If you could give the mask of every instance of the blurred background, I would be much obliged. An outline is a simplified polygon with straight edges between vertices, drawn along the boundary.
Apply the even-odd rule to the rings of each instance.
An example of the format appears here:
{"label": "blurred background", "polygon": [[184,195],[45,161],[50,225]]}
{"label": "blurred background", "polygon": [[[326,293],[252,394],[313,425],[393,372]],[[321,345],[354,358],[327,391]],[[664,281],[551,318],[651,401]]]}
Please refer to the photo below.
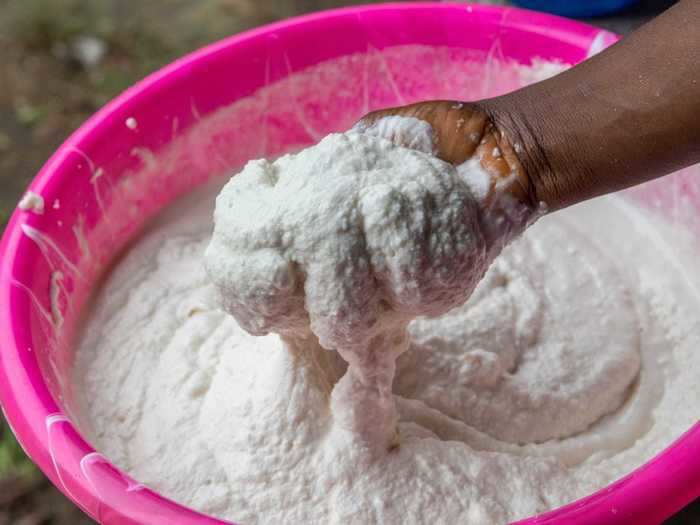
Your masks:
{"label": "blurred background", "polygon": [[[357,2],[341,0],[0,0],[0,233],[30,180],[58,145],[89,116],[125,88],[177,57],[213,41],[255,26],[312,11],[374,1]],[[56,490],[27,459],[0,416],[0,525],[80,525],[93,523]],[[583,20],[625,35],[672,4],[673,0],[643,0],[621,12]],[[664,525],[700,525],[700,501],[696,501]],[[494,0],[485,3],[506,4],[510,2]],[[528,0],[533,4],[552,0]],[[561,6],[573,3],[559,0]],[[632,0],[616,0],[621,4]]]}

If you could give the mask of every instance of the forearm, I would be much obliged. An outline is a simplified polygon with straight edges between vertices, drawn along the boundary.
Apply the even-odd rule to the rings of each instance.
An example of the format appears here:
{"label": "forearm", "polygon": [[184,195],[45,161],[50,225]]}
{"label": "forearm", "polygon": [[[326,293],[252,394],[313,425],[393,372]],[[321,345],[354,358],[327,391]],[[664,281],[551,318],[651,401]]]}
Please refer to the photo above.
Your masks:
{"label": "forearm", "polygon": [[602,194],[622,189],[668,173],[700,161],[700,0],[685,0],[618,44],[578,66],[558,76],[502,97],[484,101],[484,107],[520,153],[522,163],[531,180],[531,196],[554,210]]}

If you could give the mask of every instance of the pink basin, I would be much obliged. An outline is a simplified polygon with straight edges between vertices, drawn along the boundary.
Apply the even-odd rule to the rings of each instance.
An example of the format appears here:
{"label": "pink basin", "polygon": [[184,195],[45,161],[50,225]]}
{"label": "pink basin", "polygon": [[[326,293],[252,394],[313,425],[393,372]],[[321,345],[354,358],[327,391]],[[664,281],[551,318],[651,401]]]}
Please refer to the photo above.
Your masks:
{"label": "pink basin", "polygon": [[[72,343],[81,314],[103,270],[145,222],[166,204],[216,174],[229,172],[250,158],[279,153],[311,143],[330,131],[346,128],[369,109],[429,98],[476,98],[521,86],[524,77],[517,64],[529,64],[535,57],[574,64],[617,40],[613,34],[567,20],[522,10],[460,4],[409,3],[345,9],[306,16],[257,29],[216,43],[173,63],[125,92],[90,119],[60,147],[34,180],[30,188],[46,200],[44,215],[16,210],[0,243],[0,396],[4,413],[25,450],[62,492],[96,520],[108,524],[187,524],[224,523],[179,505],[136,483],[85,442],[71,420],[72,393],[68,376],[72,360]],[[520,522],[524,524],[654,525],[700,495],[700,426],[695,426],[657,457],[627,477],[593,495],[549,513]],[[700,195],[697,176],[688,172],[631,192],[629,197],[662,211],[699,233]]]}

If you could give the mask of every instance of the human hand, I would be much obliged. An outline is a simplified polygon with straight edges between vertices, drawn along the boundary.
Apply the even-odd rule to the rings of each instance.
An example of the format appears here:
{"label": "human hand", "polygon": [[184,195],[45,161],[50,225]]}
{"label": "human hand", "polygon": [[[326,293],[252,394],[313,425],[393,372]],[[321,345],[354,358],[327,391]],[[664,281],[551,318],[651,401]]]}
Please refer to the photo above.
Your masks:
{"label": "human hand", "polygon": [[[371,112],[359,121],[357,128],[368,130],[385,117],[398,116],[416,118],[429,124],[432,129],[434,154],[439,158],[456,166],[458,170],[471,164],[471,169],[464,170],[466,183],[473,188],[478,187],[473,193],[481,211],[481,223],[493,257],[511,240],[542,214],[543,209],[535,195],[532,181],[523,161],[532,157],[526,152],[528,148],[537,149],[537,145],[527,146],[533,142],[520,139],[516,142],[510,137],[521,137],[511,132],[510,119],[498,108],[491,105],[492,100],[474,103],[453,101],[429,101]],[[473,160],[477,161],[486,177],[479,177],[478,185],[473,183]]]}
{"label": "human hand", "polygon": [[[517,202],[526,203],[533,210],[555,211],[588,199],[627,188],[700,162],[700,121],[697,117],[700,100],[699,63],[697,50],[700,39],[700,1],[681,0],[663,14],[610,48],[556,76],[502,96],[470,103],[431,101],[371,113],[362,120],[370,122],[387,115],[413,116],[427,122],[434,128],[438,156],[454,165],[476,156],[491,178],[493,189],[501,188]],[[490,197],[499,196],[500,191],[490,191]]]}
{"label": "human hand", "polygon": [[512,144],[508,134],[497,123],[493,116],[493,111],[475,103],[439,100],[422,102],[409,105],[374,111],[361,119],[360,123],[368,126],[387,116],[413,117],[426,122],[433,128],[437,157],[456,166],[474,158],[478,159],[482,167],[490,177],[490,188],[482,205],[487,206],[491,205],[498,195],[505,192],[520,202],[534,209],[537,205],[533,198],[532,185],[518,154],[525,146],[519,143]]}

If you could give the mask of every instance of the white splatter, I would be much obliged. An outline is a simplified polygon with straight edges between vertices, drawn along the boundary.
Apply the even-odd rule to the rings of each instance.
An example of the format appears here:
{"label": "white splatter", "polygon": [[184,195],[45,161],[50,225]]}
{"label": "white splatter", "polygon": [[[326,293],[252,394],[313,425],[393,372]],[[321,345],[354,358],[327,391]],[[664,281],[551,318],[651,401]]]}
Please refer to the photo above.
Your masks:
{"label": "white splatter", "polygon": [[47,434],[48,451],[59,481],[63,487],[65,492],[74,502],[80,506],[79,501],[73,494],[64,481],[56,457],[51,431],[53,426],[58,423],[66,423],[71,425],[70,421],[63,413],[54,413],[46,415],[45,424]]}
{"label": "white splatter", "polygon": [[20,288],[26,292],[34,305],[42,316],[50,323],[53,324],[53,319],[51,315],[31,289],[24,284],[17,280],[13,280],[12,284]]}
{"label": "white splatter", "polygon": [[83,214],[78,215],[76,224],[72,226],[72,230],[76,239],[82,258],[89,260],[91,257],[91,253],[90,249],[89,244],[85,235],[85,218]]}
{"label": "white splatter", "polygon": [[131,155],[137,157],[143,163],[146,170],[150,170],[154,169],[158,166],[158,162],[154,154],[150,149],[143,147],[135,147],[130,151]]}
{"label": "white splatter", "polygon": [[64,321],[62,313],[60,309],[60,302],[61,282],[64,277],[63,273],[60,271],[55,271],[51,273],[50,288],[50,304],[53,323],[56,328],[57,329],[61,327]]}
{"label": "white splatter", "polygon": [[606,31],[599,31],[596,35],[592,41],[588,49],[586,58],[589,58],[597,54],[609,46],[605,43],[609,37],[610,33]]}
{"label": "white splatter", "polygon": [[18,206],[21,210],[28,211],[41,215],[44,213],[44,200],[42,196],[32,191],[27,191],[19,202]]}
{"label": "white splatter", "polygon": [[65,266],[74,275],[84,280],[84,277],[76,265],[73,264],[54,242],[54,241],[40,231],[26,224],[22,224],[20,227],[25,235],[35,242],[51,268],[55,268],[55,265],[51,256],[50,257],[51,252],[55,253]]}

